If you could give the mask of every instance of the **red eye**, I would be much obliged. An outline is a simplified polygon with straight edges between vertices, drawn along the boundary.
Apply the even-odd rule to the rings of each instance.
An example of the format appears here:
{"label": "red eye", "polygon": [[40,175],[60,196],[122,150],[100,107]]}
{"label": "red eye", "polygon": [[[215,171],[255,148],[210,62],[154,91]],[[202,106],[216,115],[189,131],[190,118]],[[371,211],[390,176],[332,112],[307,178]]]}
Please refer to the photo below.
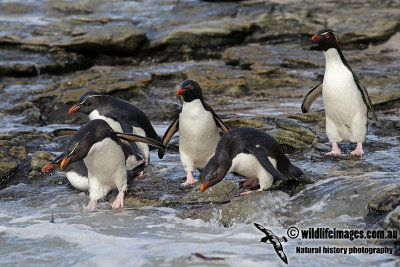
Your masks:
{"label": "red eye", "polygon": [[327,38],[330,38],[330,34],[325,34],[326,39]]}
{"label": "red eye", "polygon": [[213,178],[217,178],[217,174],[216,172],[213,176]]}
{"label": "red eye", "polygon": [[193,85],[190,85],[189,88],[191,90],[194,88]]}
{"label": "red eye", "polygon": [[76,148],[73,153],[75,154],[79,153],[79,152]]}
{"label": "red eye", "polygon": [[84,105],[87,106],[90,104],[88,102],[84,102]]}

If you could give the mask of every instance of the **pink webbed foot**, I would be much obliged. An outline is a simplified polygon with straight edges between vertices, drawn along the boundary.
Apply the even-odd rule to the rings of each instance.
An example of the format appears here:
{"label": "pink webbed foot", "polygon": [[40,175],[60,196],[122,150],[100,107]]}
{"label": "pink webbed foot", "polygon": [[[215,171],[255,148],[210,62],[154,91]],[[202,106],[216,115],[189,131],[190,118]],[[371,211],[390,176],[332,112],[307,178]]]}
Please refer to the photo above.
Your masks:
{"label": "pink webbed foot", "polygon": [[363,156],[364,154],[364,152],[362,148],[362,144],[361,142],[357,142],[357,144],[355,150],[354,150],[351,152],[349,153],[352,155],[359,156]]}
{"label": "pink webbed foot", "polygon": [[195,179],[192,173],[193,172],[188,171],[190,172],[187,172],[187,177],[186,182],[182,183],[181,186],[183,186],[183,187],[197,182],[199,181]]}
{"label": "pink webbed foot", "polygon": [[123,207],[124,203],[124,195],[125,195],[123,191],[119,191],[118,195],[117,196],[112,205],[113,210],[114,208],[118,208]]}
{"label": "pink webbed foot", "polygon": [[241,196],[247,195],[253,193],[253,191],[246,191],[241,193],[238,195]]}
{"label": "pink webbed foot", "polygon": [[136,178],[140,178],[138,179],[143,178],[144,172],[145,171],[142,171],[138,173],[136,177]]}
{"label": "pink webbed foot", "polygon": [[264,190],[260,188],[261,189],[259,189],[255,191],[246,191],[239,194],[239,196],[242,196],[250,194],[254,192],[257,192],[255,193],[259,194],[264,192]]}
{"label": "pink webbed foot", "polygon": [[341,150],[339,148],[337,143],[332,143],[332,151],[324,154],[326,155],[330,155],[337,156],[341,154]]}
{"label": "pink webbed foot", "polygon": [[97,200],[90,200],[89,204],[86,206],[86,209],[92,210],[96,208],[97,204]]}

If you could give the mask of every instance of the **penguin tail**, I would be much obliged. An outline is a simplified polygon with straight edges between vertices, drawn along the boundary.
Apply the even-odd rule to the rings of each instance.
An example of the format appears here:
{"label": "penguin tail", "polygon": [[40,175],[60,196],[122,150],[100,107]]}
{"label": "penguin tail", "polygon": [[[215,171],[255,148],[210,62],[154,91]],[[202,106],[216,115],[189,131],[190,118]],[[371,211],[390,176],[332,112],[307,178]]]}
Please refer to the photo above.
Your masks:
{"label": "penguin tail", "polygon": [[161,148],[159,148],[158,151],[158,155],[159,159],[162,159],[165,153],[165,149]]}
{"label": "penguin tail", "polygon": [[304,174],[302,170],[298,167],[291,163],[290,164],[287,169],[287,172],[285,176],[289,179],[301,180],[301,179]]}

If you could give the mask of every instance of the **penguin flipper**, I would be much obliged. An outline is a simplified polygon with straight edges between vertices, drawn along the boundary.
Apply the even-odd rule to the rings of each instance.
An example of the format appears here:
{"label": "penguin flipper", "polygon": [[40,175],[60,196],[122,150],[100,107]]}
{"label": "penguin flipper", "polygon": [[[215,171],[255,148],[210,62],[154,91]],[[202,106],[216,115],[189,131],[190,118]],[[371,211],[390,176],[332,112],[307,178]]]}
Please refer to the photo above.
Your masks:
{"label": "penguin flipper", "polygon": [[121,139],[128,141],[138,142],[142,142],[159,148],[165,149],[165,146],[161,143],[158,141],[142,136],[134,134],[123,133],[115,132],[116,136]]}
{"label": "penguin flipper", "polygon": [[260,148],[250,147],[252,148],[246,148],[246,150],[254,156],[256,157],[259,162],[267,172],[268,172],[276,179],[278,179],[282,181],[285,181],[286,179],[272,164],[268,158],[264,150]]}
{"label": "penguin flipper", "polygon": [[163,149],[159,149],[158,151],[158,155],[161,160],[164,156],[165,150],[174,134],[178,131],[179,127],[179,114],[178,114],[173,121],[164,134],[164,135],[162,139],[162,144],[165,148]]}
{"label": "penguin flipper", "polygon": [[362,98],[367,107],[373,114],[374,119],[377,120],[377,117],[373,108],[372,103],[369,96],[367,91],[366,89],[358,79],[355,80],[358,89],[360,92],[362,96]]}
{"label": "penguin flipper", "polygon": [[57,129],[52,132],[55,137],[64,136],[69,136],[74,135],[79,131],[75,129],[65,128],[60,128],[62,129]]}
{"label": "penguin flipper", "polygon": [[322,86],[323,82],[320,82],[320,83],[312,88],[307,94],[304,98],[302,103],[301,108],[303,113],[307,113],[309,110],[313,102],[322,95]]}
{"label": "penguin flipper", "polygon": [[230,127],[222,121],[217,114],[214,114],[214,118],[218,127],[224,132],[228,132],[230,129]]}
{"label": "penguin flipper", "polygon": [[[133,134],[133,128],[130,124],[125,122],[122,118],[114,114],[113,119],[119,122],[121,127],[123,131],[123,133],[132,134]],[[143,156],[140,151],[135,142],[129,141],[128,141],[129,143],[132,147],[139,155]]]}
{"label": "penguin flipper", "polygon": [[222,120],[215,112],[207,103],[203,103],[204,109],[212,113],[214,119],[217,126],[218,127],[224,132],[226,132],[230,130],[230,127],[224,122]]}

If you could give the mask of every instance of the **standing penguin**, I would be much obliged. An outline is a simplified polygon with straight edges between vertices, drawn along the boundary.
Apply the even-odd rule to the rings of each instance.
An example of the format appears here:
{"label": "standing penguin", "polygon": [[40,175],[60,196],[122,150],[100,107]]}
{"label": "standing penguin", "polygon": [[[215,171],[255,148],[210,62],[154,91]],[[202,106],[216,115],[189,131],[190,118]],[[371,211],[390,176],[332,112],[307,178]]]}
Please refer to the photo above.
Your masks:
{"label": "standing penguin", "polygon": [[[68,113],[72,114],[78,111],[88,115],[90,120],[99,119],[105,120],[111,127],[114,131],[128,133],[132,133],[150,138],[156,140],[160,140],[160,139],[144,112],[134,105],[127,101],[93,91],[88,91],[80,97],[76,104],[69,109]],[[138,142],[137,145],[144,157],[146,164],[148,164],[150,156],[148,144]]]}
{"label": "standing penguin", "polygon": [[117,208],[123,206],[124,195],[127,188],[127,175],[124,151],[123,150],[120,139],[136,142],[144,142],[151,145],[163,148],[162,144],[157,141],[137,135],[120,133],[114,132],[106,121],[97,119],[98,120],[92,120],[88,123],[80,128],[76,134],[72,137],[64,153],[65,156],[60,165],[62,171],[71,163],[81,160],[83,160],[88,170],[89,188],[89,192],[90,202],[86,208],[91,209],[96,208],[97,200],[103,197],[113,189],[118,188],[119,192],[111,208]]}
{"label": "standing penguin", "polygon": [[[214,155],[217,144],[220,138],[218,127],[225,132],[230,128],[223,122],[209,105],[204,102],[202,91],[198,83],[192,80],[186,80],[181,83],[180,88],[176,94],[183,97],[183,104],[181,109],[176,116],[174,120],[165,133],[161,143],[166,147],[173,135],[179,130],[179,151],[182,164],[186,172],[187,176],[186,182],[181,184],[184,186],[197,182],[192,173],[195,169],[203,169],[210,158]],[[162,158],[164,154],[164,149],[159,149],[159,157]]]}
{"label": "standing penguin", "polygon": [[326,132],[329,139],[332,144],[332,151],[325,154],[328,155],[340,155],[341,151],[338,146],[338,142],[344,140],[356,143],[356,149],[350,153],[361,157],[364,153],[362,148],[362,144],[365,140],[367,132],[367,110],[373,111],[372,105],[367,91],[351,68],[345,58],[333,30],[325,29],[320,31],[312,37],[313,41],[318,43],[323,51],[326,62],[325,72],[323,82],[314,87],[305,97],[302,104],[302,112],[307,113],[312,103],[322,94],[326,117]]}
{"label": "standing penguin", "polygon": [[[131,145],[128,144],[122,141],[121,146],[125,155],[126,169],[131,172],[131,174],[135,173],[137,169],[141,169],[143,168],[138,166],[141,165],[145,162],[144,161],[136,144],[132,142]],[[78,131],[78,130],[67,128],[60,128],[62,129],[57,129],[53,131],[53,135],[57,137],[62,136],[70,136],[75,135]],[[143,174],[142,170],[141,172],[140,170],[139,175]],[[60,159],[56,163],[60,164]],[[55,161],[57,160],[56,158]]]}
{"label": "standing penguin", "polygon": [[298,167],[292,164],[283,152],[274,138],[265,132],[258,129],[247,127],[238,127],[230,130],[222,136],[218,144],[214,155],[209,161],[202,172],[203,184],[201,188],[201,192],[223,180],[227,173],[235,172],[248,177],[254,177],[258,178],[260,186],[259,192],[265,190],[272,186],[274,178],[283,181],[287,179],[298,179],[304,174]]}

